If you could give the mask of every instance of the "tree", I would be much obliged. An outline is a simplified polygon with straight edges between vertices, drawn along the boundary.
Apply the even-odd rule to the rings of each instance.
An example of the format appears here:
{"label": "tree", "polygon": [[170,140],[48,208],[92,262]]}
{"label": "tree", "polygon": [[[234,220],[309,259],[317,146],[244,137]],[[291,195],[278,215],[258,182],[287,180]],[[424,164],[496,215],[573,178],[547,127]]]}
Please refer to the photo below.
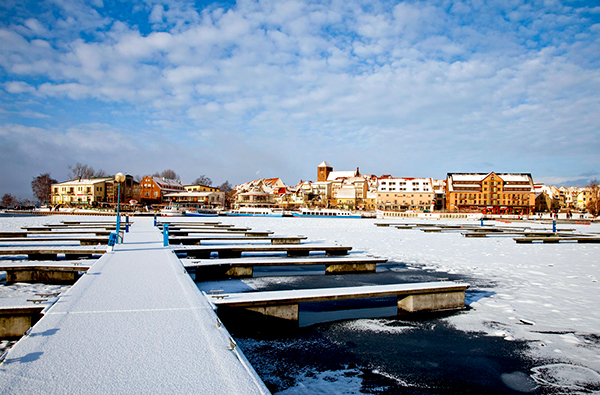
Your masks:
{"label": "tree", "polygon": [[204,175],[200,175],[192,184],[194,185],[211,186],[212,184],[212,180],[208,177]]}
{"label": "tree", "polygon": [[593,179],[587,187],[586,187],[590,193],[590,197],[588,202],[586,206],[587,211],[594,216],[598,216],[600,213],[600,186],[597,180]]}
{"label": "tree", "polygon": [[168,170],[164,170],[160,173],[156,172],[151,176],[154,177],[161,177],[166,179],[177,180],[179,179],[179,176],[174,170],[170,169],[166,169]]}
{"label": "tree", "polygon": [[232,191],[233,190],[233,186],[226,180],[225,182],[218,187],[220,191],[226,193],[226,194]]}
{"label": "tree", "polygon": [[103,178],[109,177],[108,173],[101,169],[99,169],[99,170],[95,172],[94,177]]}
{"label": "tree", "polygon": [[16,203],[16,198],[10,194],[7,193],[2,196],[1,203],[3,207],[8,208],[12,206]]}
{"label": "tree", "polygon": [[94,170],[92,167],[78,162],[75,166],[68,166],[71,172],[69,174],[70,179],[88,179],[94,176]]}
{"label": "tree", "polygon": [[46,202],[50,201],[51,193],[51,185],[57,183],[57,180],[51,178],[50,173],[45,173],[33,178],[31,185],[33,194],[38,200],[42,204]]}

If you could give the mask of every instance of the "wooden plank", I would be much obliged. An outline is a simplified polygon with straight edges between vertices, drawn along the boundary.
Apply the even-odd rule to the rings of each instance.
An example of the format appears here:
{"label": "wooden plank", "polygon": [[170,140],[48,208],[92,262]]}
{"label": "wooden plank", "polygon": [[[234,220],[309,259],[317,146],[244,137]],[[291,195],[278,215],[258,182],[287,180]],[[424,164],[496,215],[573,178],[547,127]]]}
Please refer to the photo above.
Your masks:
{"label": "wooden plank", "polygon": [[566,237],[532,237],[514,238],[515,242],[522,244],[538,242],[547,243],[558,243],[562,242],[579,243],[593,243],[595,244],[600,243],[600,237],[584,236],[568,236]]}
{"label": "wooden plank", "polygon": [[26,242],[53,241],[59,242],[70,241],[76,241],[80,242],[80,245],[87,245],[108,244],[108,237],[65,237],[60,236],[58,237],[26,237],[8,238],[4,238],[0,239],[0,243],[5,242]]}
{"label": "wooden plank", "polygon": [[192,245],[201,245],[208,241],[216,241],[220,242],[235,241],[247,241],[251,240],[262,241],[266,241],[272,244],[300,244],[301,240],[307,239],[307,236],[273,236],[266,235],[262,236],[244,236],[240,237],[236,236],[229,236],[195,237],[193,236],[169,237],[169,244]]}
{"label": "wooden plank", "polygon": [[338,246],[300,245],[295,244],[287,245],[254,245],[225,245],[217,246],[179,247],[172,249],[176,253],[181,254],[185,253],[188,257],[208,259],[213,252],[218,254],[219,258],[239,258],[245,252],[287,252],[287,256],[308,256],[310,252],[324,252],[329,255],[346,255],[353,247]]}
{"label": "wooden plank", "polygon": [[309,265],[344,264],[379,263],[386,263],[388,259],[382,258],[365,257],[363,256],[356,257],[350,256],[337,257],[309,256],[311,257],[287,258],[261,257],[255,257],[228,259],[214,259],[194,260],[184,264],[185,269],[191,270],[203,267],[227,265],[232,266],[286,266]]}

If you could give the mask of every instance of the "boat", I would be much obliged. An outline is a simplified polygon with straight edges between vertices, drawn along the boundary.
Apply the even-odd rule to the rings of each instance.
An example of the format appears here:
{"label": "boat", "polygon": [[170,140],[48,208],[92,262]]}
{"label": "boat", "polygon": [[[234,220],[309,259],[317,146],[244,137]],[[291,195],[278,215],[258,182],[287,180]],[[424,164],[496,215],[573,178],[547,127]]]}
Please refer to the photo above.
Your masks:
{"label": "boat", "polygon": [[362,218],[362,214],[352,212],[347,210],[333,209],[310,209],[304,208],[297,212],[292,212],[292,215],[295,217],[325,218]]}
{"label": "boat", "polygon": [[227,212],[227,216],[244,216],[265,217],[283,217],[283,211],[276,211],[270,208],[258,208],[249,207],[237,209]]}
{"label": "boat", "polygon": [[216,217],[220,214],[215,210],[201,209],[189,209],[185,211],[185,216],[200,217]]}
{"label": "boat", "polygon": [[186,214],[185,213],[182,209],[177,206],[168,206],[160,210],[161,217],[162,216],[170,217],[179,216],[183,216]]}

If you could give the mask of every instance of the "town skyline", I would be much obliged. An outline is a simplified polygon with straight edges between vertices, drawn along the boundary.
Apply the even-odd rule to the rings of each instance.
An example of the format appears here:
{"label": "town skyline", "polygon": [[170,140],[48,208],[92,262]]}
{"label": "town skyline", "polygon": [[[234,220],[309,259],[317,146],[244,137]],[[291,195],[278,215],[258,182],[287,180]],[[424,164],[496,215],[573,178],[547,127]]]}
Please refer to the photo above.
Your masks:
{"label": "town skyline", "polygon": [[66,180],[69,165],[80,162],[112,174],[119,172],[142,176],[172,168],[187,182],[205,173],[217,186],[227,180],[232,186],[252,179],[278,177],[290,184],[315,177],[314,166],[325,159],[337,169],[360,168],[363,173],[442,179],[450,172],[529,172],[536,182],[552,185],[583,186],[600,177],[600,57],[600,7],[584,1],[562,1],[497,3],[417,1],[394,2],[262,0],[216,1],[23,1],[8,0],[0,5],[0,157],[4,166],[0,176],[0,192],[26,198],[31,195],[31,179],[47,172],[56,180]]}

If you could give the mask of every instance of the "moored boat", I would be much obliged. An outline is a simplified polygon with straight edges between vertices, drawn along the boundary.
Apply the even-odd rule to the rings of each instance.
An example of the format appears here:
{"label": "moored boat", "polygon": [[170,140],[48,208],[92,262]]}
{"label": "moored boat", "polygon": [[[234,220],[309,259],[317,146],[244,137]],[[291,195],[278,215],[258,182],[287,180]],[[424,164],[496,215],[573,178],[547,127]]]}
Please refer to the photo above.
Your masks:
{"label": "moored boat", "polygon": [[215,210],[199,209],[190,209],[185,211],[185,215],[187,216],[198,217],[216,217],[220,214]]}
{"label": "moored boat", "polygon": [[170,217],[177,216],[183,216],[185,215],[184,211],[180,208],[176,206],[168,206],[160,210],[161,217],[162,216]]}
{"label": "moored boat", "polygon": [[352,212],[347,210],[333,209],[308,209],[304,208],[297,212],[292,212],[292,216],[297,217],[322,218],[362,218],[362,214]]}
{"label": "moored boat", "polygon": [[245,216],[266,217],[283,217],[283,211],[276,211],[270,208],[260,208],[249,207],[237,209],[227,212],[227,216]]}

